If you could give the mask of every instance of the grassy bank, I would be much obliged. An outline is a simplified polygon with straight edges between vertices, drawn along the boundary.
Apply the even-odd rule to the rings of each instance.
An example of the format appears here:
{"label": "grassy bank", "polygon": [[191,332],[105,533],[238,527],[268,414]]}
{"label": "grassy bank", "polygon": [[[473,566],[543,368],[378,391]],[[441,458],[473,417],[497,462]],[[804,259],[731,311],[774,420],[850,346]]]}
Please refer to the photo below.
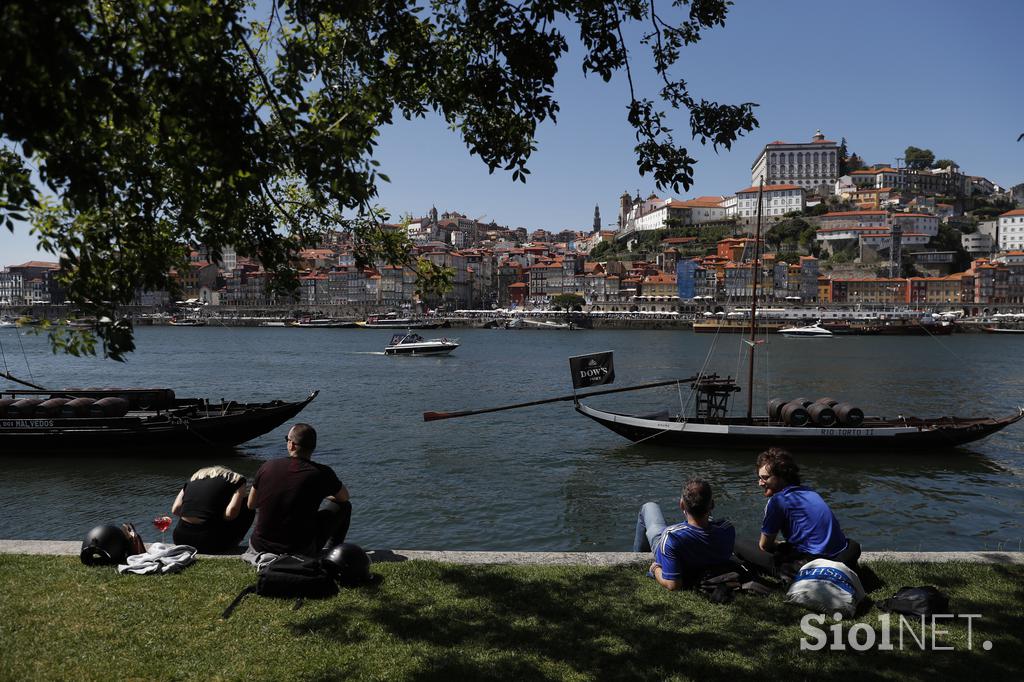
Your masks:
{"label": "grassy bank", "polygon": [[[802,608],[784,603],[780,593],[766,598],[742,595],[729,605],[715,605],[697,593],[668,593],[643,576],[640,567],[593,568],[518,566],[473,567],[423,561],[374,565],[382,580],[373,587],[343,591],[331,600],[309,601],[296,612],[288,602],[248,596],[228,621],[218,617],[233,597],[255,577],[241,561],[205,560],[175,576],[119,576],[110,569],[89,569],[72,557],[0,556],[0,679],[353,679],[357,680],[494,679],[730,679],[735,680],[856,678],[919,679],[954,675],[979,679],[1019,679],[1024,613],[1024,567],[959,564],[873,564],[880,585],[869,595],[880,601],[904,585],[934,584],[950,596],[952,612],[976,614],[969,650],[965,619],[941,622],[935,643],[955,648],[951,651],[923,651],[905,635],[905,649],[890,651],[800,651]],[[857,620],[879,628],[877,608]]]}

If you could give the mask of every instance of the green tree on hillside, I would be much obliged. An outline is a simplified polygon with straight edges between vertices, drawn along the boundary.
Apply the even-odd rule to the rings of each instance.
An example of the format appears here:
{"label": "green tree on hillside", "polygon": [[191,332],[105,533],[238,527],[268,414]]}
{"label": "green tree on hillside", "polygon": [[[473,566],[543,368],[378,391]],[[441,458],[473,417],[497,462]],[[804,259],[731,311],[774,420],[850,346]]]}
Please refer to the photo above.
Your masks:
{"label": "green tree on hillside", "polygon": [[781,221],[770,228],[765,234],[765,240],[766,244],[778,250],[785,246],[794,250],[804,245],[806,241],[805,234],[809,233],[812,237],[815,232],[815,228],[802,218],[794,217]]}
{"label": "green tree on hillside", "polygon": [[962,245],[962,232],[946,224],[940,224],[938,234],[931,241],[930,246],[940,251],[952,251],[956,253],[954,264],[955,271],[961,272],[967,269],[971,262],[971,258]]}
{"label": "green tree on hillside", "polygon": [[585,299],[581,295],[570,293],[562,293],[551,298],[551,305],[556,309],[561,309],[567,311],[581,311],[582,307],[585,303]]}
{"label": "green tree on hillside", "polygon": [[601,260],[603,256],[613,249],[613,246],[611,242],[603,241],[599,243],[589,252],[588,257],[591,260]]}
{"label": "green tree on hillside", "polygon": [[922,149],[912,146],[908,146],[904,152],[904,160],[907,168],[921,170],[932,167],[935,159],[934,153],[930,150],[926,149]]}
{"label": "green tree on hillside", "polygon": [[[399,119],[439,115],[490,171],[508,171],[512,180],[526,181],[539,125],[558,116],[555,77],[569,50],[566,29],[579,34],[582,71],[608,81],[616,74],[627,75],[626,118],[633,130],[638,169],[660,188],[689,189],[696,161],[677,136],[674,109],[689,119],[689,137],[724,149],[757,125],[752,103],[729,105],[698,98],[675,71],[683,49],[701,40],[704,31],[724,25],[729,0],[690,0],[686,5],[613,0],[526,0],[521,3],[401,0],[350,2],[331,0],[179,0],[171,4],[136,0],[8,0],[0,10],[0,224],[29,217],[42,249],[60,258],[69,298],[88,313],[113,316],[113,305],[130,302],[136,287],[168,289],[171,268],[184,268],[192,245],[207,244],[215,258],[228,246],[259,260],[281,290],[295,290],[295,254],[325,229],[341,226],[354,231],[359,261],[412,262],[408,242],[386,237],[386,213],[375,206],[378,183],[388,179],[372,155],[381,129]],[[639,91],[629,73],[645,60],[629,60],[644,49],[661,86],[655,94]],[[105,325],[98,329],[111,358],[131,349],[131,327]],[[445,279],[443,270],[417,263],[426,288]],[[29,169],[38,168],[39,186],[31,183]]]}
{"label": "green tree on hillside", "polygon": [[939,168],[958,167],[958,164],[954,161],[950,159],[941,159],[934,162],[932,166],[934,168]]}

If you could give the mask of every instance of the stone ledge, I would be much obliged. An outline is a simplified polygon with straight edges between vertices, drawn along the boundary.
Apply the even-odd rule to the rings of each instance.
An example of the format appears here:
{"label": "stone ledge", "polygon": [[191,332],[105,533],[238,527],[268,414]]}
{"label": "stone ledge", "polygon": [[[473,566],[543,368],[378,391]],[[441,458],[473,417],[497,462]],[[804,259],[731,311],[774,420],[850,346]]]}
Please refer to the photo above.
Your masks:
{"label": "stone ledge", "polygon": [[[425,560],[464,564],[491,564],[609,566],[625,564],[642,564],[650,561],[650,554],[627,552],[516,552],[401,550],[378,549],[369,552],[375,562],[397,562],[409,560]],[[972,552],[900,552],[892,551],[864,552],[861,561],[878,561],[940,563],[956,561],[974,563],[1003,564],[1024,564],[1024,552],[1014,551],[985,550]],[[77,556],[81,548],[81,541],[25,540],[0,540],[0,554],[56,555]],[[243,549],[239,547],[238,552],[214,555],[199,555],[205,558],[237,558]]]}

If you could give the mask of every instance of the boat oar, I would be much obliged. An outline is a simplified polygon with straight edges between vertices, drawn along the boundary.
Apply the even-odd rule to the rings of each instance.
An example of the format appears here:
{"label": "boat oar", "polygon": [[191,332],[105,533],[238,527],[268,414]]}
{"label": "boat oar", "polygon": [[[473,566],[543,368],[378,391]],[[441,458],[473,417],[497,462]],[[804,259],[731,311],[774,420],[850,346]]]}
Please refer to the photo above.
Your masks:
{"label": "boat oar", "polygon": [[26,381],[18,378],[8,373],[4,372],[0,372],[0,376],[9,380],[29,387],[35,389],[44,391],[49,390],[28,381]]}
{"label": "boat oar", "polygon": [[432,421],[487,413],[533,406],[555,402],[584,399],[592,396],[622,392],[684,383],[687,384],[696,381],[699,377],[695,376],[689,378],[663,381],[625,387],[595,391],[584,394],[575,394],[491,408],[453,412],[438,412],[430,411],[422,413],[424,421]]}

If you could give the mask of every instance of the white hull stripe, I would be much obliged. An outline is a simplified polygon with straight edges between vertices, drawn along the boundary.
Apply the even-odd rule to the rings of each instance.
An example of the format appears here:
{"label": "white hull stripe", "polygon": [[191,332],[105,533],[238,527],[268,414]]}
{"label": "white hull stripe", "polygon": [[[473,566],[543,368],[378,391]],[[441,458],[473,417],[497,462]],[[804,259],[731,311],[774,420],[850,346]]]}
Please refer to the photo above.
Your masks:
{"label": "white hull stripe", "polygon": [[579,408],[584,414],[606,421],[656,431],[703,434],[727,434],[739,436],[751,436],[768,435],[772,436],[815,437],[827,436],[862,437],[895,436],[905,434],[919,433],[922,429],[908,426],[851,428],[847,427],[794,427],[778,426],[714,424],[652,420],[600,411],[580,403]]}

